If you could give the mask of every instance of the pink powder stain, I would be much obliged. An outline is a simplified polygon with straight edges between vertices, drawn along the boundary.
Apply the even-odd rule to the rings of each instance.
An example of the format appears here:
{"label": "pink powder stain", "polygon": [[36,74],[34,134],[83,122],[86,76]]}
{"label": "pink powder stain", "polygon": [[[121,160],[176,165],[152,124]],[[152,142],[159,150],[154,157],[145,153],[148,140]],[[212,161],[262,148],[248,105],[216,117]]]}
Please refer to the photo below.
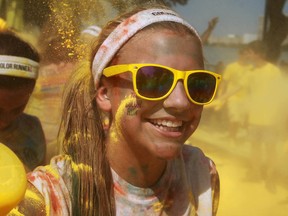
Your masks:
{"label": "pink powder stain", "polygon": [[129,30],[125,28],[124,30],[123,28],[123,32],[122,30],[121,35],[119,35],[121,39],[121,37],[128,34]]}
{"label": "pink powder stain", "polygon": [[114,183],[114,189],[120,193],[121,195],[126,196],[127,194],[121,187],[118,183]]}
{"label": "pink powder stain", "polygon": [[57,210],[59,210],[61,206],[59,202],[59,199],[55,192],[55,188],[52,186],[56,184],[57,186],[58,181],[52,174],[48,173],[46,173],[47,177],[44,177],[48,179],[49,180],[45,182],[47,182],[50,189],[50,192],[52,207],[55,212],[57,212]]}
{"label": "pink powder stain", "polygon": [[[54,212],[58,212],[59,209],[60,211],[61,206],[59,201],[59,197],[57,196],[55,192],[58,189],[53,186],[59,184],[59,182],[56,177],[52,174],[47,172],[43,173],[39,173],[39,174],[37,177],[41,179],[42,181],[47,183],[49,189],[52,207],[54,211]],[[36,178],[36,177],[32,175],[28,175],[27,177],[31,182],[35,182]]]}
{"label": "pink powder stain", "polygon": [[103,50],[103,52],[106,52],[107,48],[108,50],[107,46],[106,46],[102,44],[100,48],[99,49],[99,50]]}
{"label": "pink powder stain", "polygon": [[30,174],[28,174],[27,177],[28,180],[32,182],[36,181],[35,180],[35,176]]}
{"label": "pink powder stain", "polygon": [[128,26],[136,22],[137,22],[138,18],[136,17],[131,17],[127,19],[123,22],[123,26]]}

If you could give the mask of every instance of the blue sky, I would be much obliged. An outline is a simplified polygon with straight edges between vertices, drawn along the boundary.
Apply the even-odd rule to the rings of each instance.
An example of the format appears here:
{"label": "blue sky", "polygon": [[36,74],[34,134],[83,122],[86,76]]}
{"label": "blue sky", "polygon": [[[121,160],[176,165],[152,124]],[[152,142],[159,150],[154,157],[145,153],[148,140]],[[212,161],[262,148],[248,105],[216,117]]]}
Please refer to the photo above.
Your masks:
{"label": "blue sky", "polygon": [[187,5],[183,6],[178,4],[173,8],[178,12],[201,33],[207,26],[209,20],[213,17],[218,16],[219,20],[218,24],[213,33],[213,35],[218,36],[223,36],[229,34],[240,34],[247,33],[256,34],[258,30],[258,20],[260,16],[264,16],[265,0],[188,0]]}

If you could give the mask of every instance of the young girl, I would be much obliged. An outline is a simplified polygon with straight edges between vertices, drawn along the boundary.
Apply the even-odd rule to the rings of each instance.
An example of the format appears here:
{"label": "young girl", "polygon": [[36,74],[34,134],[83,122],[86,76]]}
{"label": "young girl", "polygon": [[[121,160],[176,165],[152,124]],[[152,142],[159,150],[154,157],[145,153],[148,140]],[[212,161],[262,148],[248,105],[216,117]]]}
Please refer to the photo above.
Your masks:
{"label": "young girl", "polygon": [[[37,215],[185,215],[215,215],[217,211],[219,192],[219,180],[214,164],[198,148],[184,144],[198,126],[204,105],[212,101],[216,91],[220,76],[212,72],[204,70],[201,41],[194,28],[172,11],[159,6],[155,7],[139,8],[116,19],[104,27],[99,37],[89,68],[84,63],[72,77],[66,90],[62,127],[64,134],[63,147],[65,154],[54,158],[49,166],[39,168],[29,175],[29,190],[34,196],[27,196],[17,209],[26,216],[37,211]],[[108,118],[108,126],[103,129],[103,121],[107,122],[104,118]]]}
{"label": "young girl", "polygon": [[7,147],[14,151],[24,164],[27,170],[32,170],[38,166],[44,165],[46,152],[46,145],[44,135],[40,121],[37,117],[23,113],[31,94],[33,91],[38,74],[39,55],[34,48],[11,31],[2,29],[4,30],[0,30],[0,142],[4,143]]}

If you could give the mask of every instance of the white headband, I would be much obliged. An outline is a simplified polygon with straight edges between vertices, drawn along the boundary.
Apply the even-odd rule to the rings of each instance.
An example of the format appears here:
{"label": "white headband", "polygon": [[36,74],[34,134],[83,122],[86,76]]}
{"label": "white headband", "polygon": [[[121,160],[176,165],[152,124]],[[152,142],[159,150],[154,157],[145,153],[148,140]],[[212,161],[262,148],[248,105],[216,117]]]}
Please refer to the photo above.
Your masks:
{"label": "white headband", "polygon": [[149,9],[137,13],[128,18],[118,25],[105,40],[98,50],[94,58],[92,66],[92,72],[94,79],[95,86],[97,89],[102,73],[103,69],[104,69],[125,42],[126,42],[134,35],[143,28],[155,23],[166,21],[174,22],[179,23],[187,27],[201,40],[196,30],[187,22],[182,19],[178,14],[173,11],[165,9]]}
{"label": "white headband", "polygon": [[0,75],[14,76],[19,77],[34,79],[37,79],[38,75],[38,68],[39,64],[36,62],[27,58],[21,57],[12,56],[4,55],[0,55]]}
{"label": "white headband", "polygon": [[97,37],[100,33],[102,29],[99,27],[95,25],[91,25],[93,26],[90,26],[82,31],[81,33],[83,34],[87,34]]}

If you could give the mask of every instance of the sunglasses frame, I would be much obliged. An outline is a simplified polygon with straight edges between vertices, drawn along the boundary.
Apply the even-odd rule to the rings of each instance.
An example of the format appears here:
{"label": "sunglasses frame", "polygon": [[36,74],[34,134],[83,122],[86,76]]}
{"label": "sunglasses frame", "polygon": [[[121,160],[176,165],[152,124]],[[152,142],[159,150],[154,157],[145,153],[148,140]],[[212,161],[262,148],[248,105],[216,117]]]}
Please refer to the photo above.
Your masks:
{"label": "sunglasses frame", "polygon": [[[183,80],[185,92],[190,101],[198,105],[205,105],[211,103],[214,98],[217,91],[218,86],[221,80],[221,75],[217,74],[217,73],[206,70],[200,70],[182,71],[178,70],[165,66],[157,64],[150,64],[144,63],[146,64],[123,64],[110,66],[106,68],[103,70],[103,74],[105,77],[109,77],[117,75],[123,73],[127,72],[131,72],[132,73],[133,85],[134,90],[137,96],[140,98],[152,101],[156,101],[161,100],[165,98],[169,95],[170,95],[179,80]],[[168,70],[172,72],[174,76],[174,79],[172,84],[168,92],[164,95],[160,97],[154,98],[149,98],[141,95],[138,91],[136,84],[136,79],[137,71],[144,66],[153,66],[162,68]],[[203,73],[212,75],[215,79],[215,87],[213,95],[209,101],[207,102],[198,102],[191,98],[191,97],[188,90],[187,82],[188,76],[194,73]]]}

